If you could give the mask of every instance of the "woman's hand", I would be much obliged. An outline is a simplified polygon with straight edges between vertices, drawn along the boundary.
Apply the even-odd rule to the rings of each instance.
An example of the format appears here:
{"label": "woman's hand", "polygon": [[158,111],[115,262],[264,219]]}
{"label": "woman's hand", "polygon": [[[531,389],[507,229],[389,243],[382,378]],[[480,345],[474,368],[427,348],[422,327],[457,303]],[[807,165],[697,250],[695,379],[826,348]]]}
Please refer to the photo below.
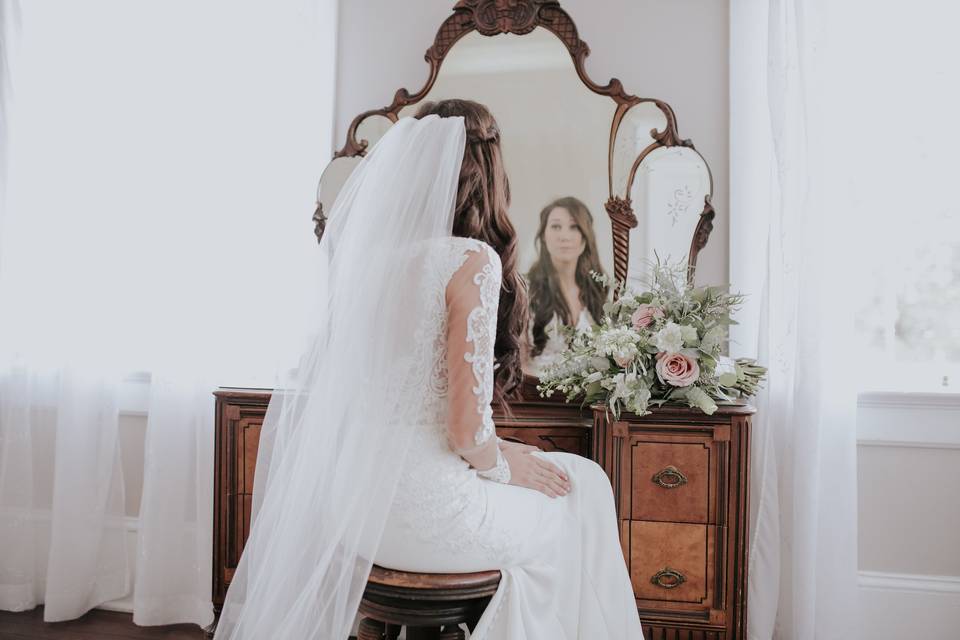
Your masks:
{"label": "woman's hand", "polygon": [[501,451],[510,467],[510,479],[509,484],[526,487],[539,491],[552,498],[566,495],[572,489],[568,476],[558,466],[531,454],[539,448],[528,445],[503,441],[500,445]]}

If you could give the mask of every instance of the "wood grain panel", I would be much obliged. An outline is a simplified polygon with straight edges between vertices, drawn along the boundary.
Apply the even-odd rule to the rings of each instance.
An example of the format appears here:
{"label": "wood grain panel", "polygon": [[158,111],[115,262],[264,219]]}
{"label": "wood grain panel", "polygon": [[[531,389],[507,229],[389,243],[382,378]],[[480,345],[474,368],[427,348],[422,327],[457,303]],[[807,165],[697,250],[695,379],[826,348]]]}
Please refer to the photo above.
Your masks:
{"label": "wood grain panel", "polygon": [[[707,442],[667,443],[631,438],[631,483],[633,496],[643,496],[643,499],[633,500],[631,507],[631,518],[635,520],[649,520],[696,523],[710,523],[710,478],[711,450]],[[662,484],[673,485],[665,488]]]}
{"label": "wood grain panel", "polygon": [[521,442],[535,446],[545,451],[560,451],[587,457],[589,451],[589,433],[587,429],[577,427],[555,426],[503,426],[497,425],[497,433],[501,438]]}
{"label": "wood grain panel", "polygon": [[213,539],[213,574],[212,597],[215,610],[219,610],[242,553],[249,531],[255,465],[261,427],[270,399],[269,390],[220,388],[214,393],[216,414]]}
{"label": "wood grain panel", "polygon": [[232,489],[230,497],[232,530],[235,541],[231,547],[226,566],[235,568],[239,562],[241,554],[249,535],[255,470],[262,420],[262,416],[248,416],[238,421],[229,437],[235,439],[234,451],[236,458],[234,469],[235,473],[230,482]]}
{"label": "wood grain panel", "polygon": [[240,422],[240,436],[242,440],[239,450],[241,475],[238,479],[238,492],[247,495],[252,495],[254,486],[254,478],[262,423],[262,419],[247,419]]}
{"label": "wood grain panel", "polygon": [[[632,521],[628,523],[630,571],[635,596],[639,599],[669,602],[680,602],[709,605],[712,599],[713,555],[714,534],[712,525]],[[661,571],[673,571],[682,576],[682,582],[672,588],[666,588],[651,581]]]}

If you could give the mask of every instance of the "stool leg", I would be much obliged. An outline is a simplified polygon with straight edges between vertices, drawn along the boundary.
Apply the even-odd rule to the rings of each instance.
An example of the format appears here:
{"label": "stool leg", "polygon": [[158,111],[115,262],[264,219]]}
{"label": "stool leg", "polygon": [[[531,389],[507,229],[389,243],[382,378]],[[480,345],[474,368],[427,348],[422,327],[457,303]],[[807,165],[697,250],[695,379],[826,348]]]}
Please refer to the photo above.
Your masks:
{"label": "stool leg", "polygon": [[359,623],[357,640],[383,640],[385,633],[385,623],[370,618],[365,618]]}
{"label": "stool leg", "polygon": [[385,640],[397,640],[398,637],[403,626],[387,623],[385,631]]}
{"label": "stool leg", "polygon": [[439,637],[439,640],[465,640],[466,637],[463,629],[455,625],[447,625],[442,631]]}

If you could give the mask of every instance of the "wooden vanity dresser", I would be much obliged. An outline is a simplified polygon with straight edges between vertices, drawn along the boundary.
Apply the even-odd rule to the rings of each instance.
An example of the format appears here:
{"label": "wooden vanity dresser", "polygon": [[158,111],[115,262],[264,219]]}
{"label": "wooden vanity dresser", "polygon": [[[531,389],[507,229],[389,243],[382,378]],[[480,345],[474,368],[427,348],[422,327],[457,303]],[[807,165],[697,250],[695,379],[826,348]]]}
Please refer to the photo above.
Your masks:
{"label": "wooden vanity dresser", "polygon": [[[679,407],[663,408],[641,418],[625,413],[616,421],[601,407],[585,408],[537,398],[528,385],[524,391],[525,400],[513,404],[509,418],[501,409],[494,413],[499,436],[531,444],[547,451],[564,451],[593,458],[611,477],[620,520],[621,542],[633,585],[646,640],[730,640],[746,638],[746,579],[750,422],[753,409],[746,406],[722,407],[712,416]],[[215,501],[214,510],[213,595],[218,613],[249,533],[254,474],[260,429],[270,398],[270,390],[221,388],[216,391]]]}

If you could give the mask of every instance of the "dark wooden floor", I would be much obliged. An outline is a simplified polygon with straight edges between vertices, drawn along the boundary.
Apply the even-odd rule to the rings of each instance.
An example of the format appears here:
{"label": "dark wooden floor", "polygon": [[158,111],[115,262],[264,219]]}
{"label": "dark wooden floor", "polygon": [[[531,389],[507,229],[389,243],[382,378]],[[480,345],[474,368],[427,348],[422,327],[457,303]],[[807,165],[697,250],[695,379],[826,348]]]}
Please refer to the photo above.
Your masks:
{"label": "dark wooden floor", "polygon": [[0,611],[0,640],[52,639],[63,640],[128,640],[153,639],[176,640],[202,640],[206,636],[197,625],[177,625],[158,627],[141,627],[134,625],[130,614],[93,610],[80,619],[66,622],[52,623],[43,622],[42,606],[28,612],[16,613]]}

